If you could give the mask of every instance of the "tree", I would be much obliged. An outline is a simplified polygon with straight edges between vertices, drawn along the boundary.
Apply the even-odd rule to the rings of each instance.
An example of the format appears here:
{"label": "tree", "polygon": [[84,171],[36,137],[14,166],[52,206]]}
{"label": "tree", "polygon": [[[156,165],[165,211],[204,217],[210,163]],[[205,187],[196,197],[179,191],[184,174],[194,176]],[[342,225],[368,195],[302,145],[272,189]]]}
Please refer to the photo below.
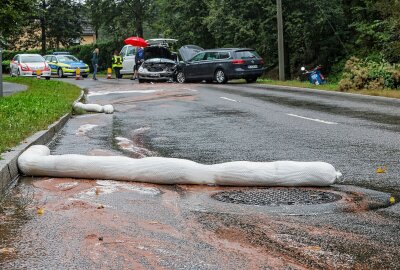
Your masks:
{"label": "tree", "polygon": [[2,26],[0,29],[0,46],[8,45],[12,42],[7,42],[11,39],[21,34],[23,28],[26,24],[26,19],[31,11],[30,7],[33,3],[33,0],[3,0],[1,5],[0,12],[0,19]]}

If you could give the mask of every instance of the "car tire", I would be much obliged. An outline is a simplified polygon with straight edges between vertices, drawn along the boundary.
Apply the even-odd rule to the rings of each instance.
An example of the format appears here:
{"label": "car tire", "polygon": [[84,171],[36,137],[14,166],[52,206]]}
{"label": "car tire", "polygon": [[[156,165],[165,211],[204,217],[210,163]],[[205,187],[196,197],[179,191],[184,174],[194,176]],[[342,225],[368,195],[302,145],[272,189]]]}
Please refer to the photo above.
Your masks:
{"label": "car tire", "polygon": [[61,68],[60,67],[57,71],[57,74],[59,78],[63,78],[64,76],[63,72]]}
{"label": "car tire", "polygon": [[18,67],[17,72],[17,77],[21,76],[20,75],[20,71]]}
{"label": "car tire", "polygon": [[87,75],[82,75],[83,78],[87,78],[89,76]]}
{"label": "car tire", "polygon": [[178,71],[178,73],[176,75],[176,81],[179,83],[185,83],[187,81],[185,75],[183,71]]}
{"label": "car tire", "polygon": [[245,82],[249,83],[253,83],[257,81],[257,77],[248,77],[244,79],[247,81]]}
{"label": "car tire", "polygon": [[50,77],[45,77],[46,80],[50,80]]}
{"label": "car tire", "polygon": [[146,80],[140,79],[138,79],[138,83],[144,83],[145,81]]}
{"label": "car tire", "polygon": [[226,83],[227,82],[227,78],[224,71],[221,69],[217,69],[215,72],[214,79],[217,83],[222,84]]}

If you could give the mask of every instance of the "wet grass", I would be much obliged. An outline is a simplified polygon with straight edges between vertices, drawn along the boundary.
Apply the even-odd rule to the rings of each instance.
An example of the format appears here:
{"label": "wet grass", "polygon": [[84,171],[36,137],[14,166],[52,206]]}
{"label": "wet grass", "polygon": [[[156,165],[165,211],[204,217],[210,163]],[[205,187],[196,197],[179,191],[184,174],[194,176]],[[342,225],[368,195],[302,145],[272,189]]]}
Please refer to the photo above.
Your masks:
{"label": "wet grass", "polygon": [[0,128],[1,132],[0,141],[0,154],[17,145],[29,136],[40,130],[47,129],[48,126],[60,118],[64,114],[71,112],[73,101],[79,97],[81,90],[76,86],[66,83],[58,81],[54,81],[38,80],[30,78],[13,78],[7,77],[3,79],[8,82],[23,84],[28,86],[27,91],[20,92],[7,97],[0,98]]}
{"label": "wet grass", "polygon": [[[300,81],[294,80],[282,81],[267,79],[259,79],[256,83],[284,86],[297,87],[313,89],[332,91],[339,91],[339,87],[338,83],[329,83],[321,85],[314,85],[307,82]],[[351,90],[347,93],[363,94],[361,95],[379,96],[392,98],[396,98],[400,99],[400,90],[384,89],[386,90],[371,90],[366,89],[362,90]]]}

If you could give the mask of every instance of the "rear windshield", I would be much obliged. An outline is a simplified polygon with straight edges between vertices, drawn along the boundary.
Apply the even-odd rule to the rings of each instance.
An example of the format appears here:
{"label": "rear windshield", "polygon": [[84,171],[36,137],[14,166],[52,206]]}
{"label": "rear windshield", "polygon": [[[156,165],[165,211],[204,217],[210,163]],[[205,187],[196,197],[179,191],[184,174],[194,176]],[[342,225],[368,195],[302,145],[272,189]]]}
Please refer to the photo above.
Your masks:
{"label": "rear windshield", "polygon": [[258,52],[250,50],[248,51],[237,51],[236,54],[236,58],[239,59],[243,59],[256,58],[260,58],[260,56],[256,53]]}
{"label": "rear windshield", "polygon": [[44,58],[42,56],[38,55],[24,55],[26,56],[21,56],[21,62],[44,62]]}

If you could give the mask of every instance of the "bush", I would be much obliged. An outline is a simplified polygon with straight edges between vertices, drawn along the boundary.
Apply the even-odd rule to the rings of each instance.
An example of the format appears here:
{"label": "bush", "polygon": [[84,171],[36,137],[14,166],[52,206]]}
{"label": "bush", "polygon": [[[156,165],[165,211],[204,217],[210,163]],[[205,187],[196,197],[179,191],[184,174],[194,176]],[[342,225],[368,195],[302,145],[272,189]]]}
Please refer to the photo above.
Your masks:
{"label": "bush", "polygon": [[346,63],[344,69],[342,79],[339,83],[339,87],[340,91],[358,90],[367,89],[372,90],[395,89],[399,89],[400,83],[400,66],[383,61],[378,62],[366,59],[362,60],[352,56]]}
{"label": "bush", "polygon": [[1,64],[2,64],[2,72],[5,73],[9,73],[10,69],[10,62],[12,61],[8,60],[3,60]]}

